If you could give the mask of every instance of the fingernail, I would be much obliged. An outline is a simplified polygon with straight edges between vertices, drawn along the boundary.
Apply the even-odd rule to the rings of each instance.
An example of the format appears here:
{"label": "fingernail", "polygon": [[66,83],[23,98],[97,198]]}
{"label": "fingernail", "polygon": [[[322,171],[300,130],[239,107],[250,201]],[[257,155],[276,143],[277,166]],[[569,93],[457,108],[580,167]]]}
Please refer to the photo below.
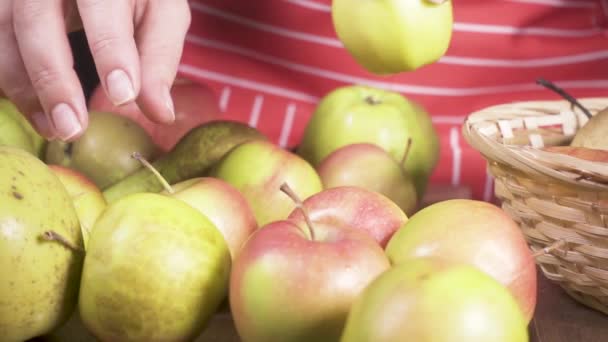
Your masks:
{"label": "fingernail", "polygon": [[51,117],[58,137],[63,140],[68,140],[72,138],[80,133],[82,129],[81,125],[76,114],[70,106],[64,103],[62,103],[55,106],[51,113]]}
{"label": "fingernail", "polygon": [[175,120],[175,110],[174,105],[169,87],[165,87],[165,104],[171,115],[169,118],[171,120],[168,122],[174,122]]}
{"label": "fingernail", "polygon": [[48,118],[45,113],[41,112],[37,112],[32,115],[32,122],[36,130],[41,135],[45,138],[49,140],[53,139],[54,137],[53,131],[50,123]]}
{"label": "fingernail", "polygon": [[106,78],[106,84],[109,97],[113,104],[117,106],[124,104],[131,101],[135,98],[135,93],[133,85],[128,75],[122,70],[116,69],[108,74]]}

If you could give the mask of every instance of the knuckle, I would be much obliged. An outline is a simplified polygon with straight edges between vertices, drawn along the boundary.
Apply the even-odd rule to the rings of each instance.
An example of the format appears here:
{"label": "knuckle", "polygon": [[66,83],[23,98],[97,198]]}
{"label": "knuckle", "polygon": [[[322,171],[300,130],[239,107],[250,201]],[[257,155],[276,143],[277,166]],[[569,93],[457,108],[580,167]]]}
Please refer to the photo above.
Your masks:
{"label": "knuckle", "polygon": [[57,85],[60,80],[60,75],[58,71],[48,68],[41,68],[40,70],[34,71],[30,77],[32,85],[37,92],[42,92],[48,89],[52,89],[52,87]]}
{"label": "knuckle", "polygon": [[21,1],[15,1],[13,9],[13,24],[15,28],[29,27],[34,23],[38,21],[48,12],[48,8],[44,5],[46,1],[36,0],[23,0]]}
{"label": "knuckle", "polygon": [[116,35],[110,34],[98,34],[92,41],[90,44],[90,50],[93,55],[98,55],[106,52],[107,51],[111,51],[116,48],[119,44],[120,39]]}

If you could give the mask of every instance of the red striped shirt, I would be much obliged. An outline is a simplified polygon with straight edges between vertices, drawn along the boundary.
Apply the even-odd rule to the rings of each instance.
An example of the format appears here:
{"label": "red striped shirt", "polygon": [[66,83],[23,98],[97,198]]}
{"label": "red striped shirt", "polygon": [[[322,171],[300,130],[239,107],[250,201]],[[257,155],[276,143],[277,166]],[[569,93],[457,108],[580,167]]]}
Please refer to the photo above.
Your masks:
{"label": "red striped shirt", "polygon": [[358,65],[342,46],[334,31],[330,11],[331,0],[199,0],[190,2],[193,21],[187,38],[179,75],[208,84],[216,93],[224,116],[252,124],[283,146],[293,146],[300,140],[303,130],[319,99],[334,88],[347,84],[362,83],[397,91],[424,106],[432,116],[441,138],[442,158],[430,181],[437,183],[471,186],[474,198],[492,200],[491,178],[486,173],[485,160],[462,140],[460,128],[465,115],[492,104],[523,100],[556,99],[556,95],[535,84],[536,78],[543,77],[553,81],[577,97],[606,96],[608,85],[608,0],[459,0],[454,2],[454,29],[452,42],[445,56],[436,63],[412,72],[386,77],[371,74]]}

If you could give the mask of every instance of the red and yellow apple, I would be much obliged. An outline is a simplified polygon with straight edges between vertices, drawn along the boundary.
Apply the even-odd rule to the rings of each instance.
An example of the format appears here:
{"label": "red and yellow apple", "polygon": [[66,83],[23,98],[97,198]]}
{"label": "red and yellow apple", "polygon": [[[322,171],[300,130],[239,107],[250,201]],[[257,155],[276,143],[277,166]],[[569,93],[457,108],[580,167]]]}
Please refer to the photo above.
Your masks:
{"label": "red and yellow apple", "polygon": [[452,199],[432,204],[413,215],[393,236],[386,247],[386,252],[393,265],[399,265],[413,258],[424,257],[435,257],[454,262],[460,262],[473,265],[489,275],[508,288],[516,299],[528,322],[533,316],[537,299],[537,273],[533,256],[524,236],[518,225],[502,210],[491,203],[466,199]]}
{"label": "red and yellow apple", "polygon": [[[303,200],[303,206],[313,224],[321,223],[330,224],[336,224],[365,232],[384,248],[393,235],[408,219],[406,214],[393,202],[382,194],[359,187],[351,186],[341,186],[323,190]],[[290,213],[289,218],[300,225],[304,224],[304,216],[301,210],[296,208]]]}
{"label": "red and yellow apple", "polygon": [[406,261],[388,270],[375,279],[356,300],[349,314],[341,342],[384,342],[405,341],[428,342],[528,342],[527,321],[511,293],[505,287],[490,276],[471,265],[459,263],[452,263],[434,258],[414,258]]}
{"label": "red and yellow apple", "polygon": [[290,220],[280,220],[271,223],[256,231],[246,243],[233,265],[230,283],[229,301],[236,329],[242,341],[274,341],[278,339],[285,342],[300,341],[338,341],[351,305],[371,281],[391,266],[382,248],[364,232],[343,227],[338,223],[314,222],[312,230],[304,229]]}

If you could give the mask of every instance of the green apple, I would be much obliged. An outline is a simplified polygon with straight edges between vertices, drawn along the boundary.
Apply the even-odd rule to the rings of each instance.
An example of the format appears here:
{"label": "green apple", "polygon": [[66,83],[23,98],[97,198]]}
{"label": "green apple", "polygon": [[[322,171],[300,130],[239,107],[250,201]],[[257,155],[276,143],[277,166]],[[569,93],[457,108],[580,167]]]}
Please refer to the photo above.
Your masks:
{"label": "green apple", "polygon": [[0,112],[0,145],[5,146],[9,146],[19,148],[32,154],[36,154],[30,137],[27,133],[17,121],[13,118],[5,113]]}
{"label": "green apple", "polygon": [[427,112],[418,104],[395,92],[359,85],[347,85],[335,89],[322,98],[306,126],[301,143],[296,152],[315,167],[331,153],[341,147],[357,143],[366,143],[375,144],[386,150],[396,161],[403,161],[409,141],[411,138],[411,146],[408,156],[402,164],[405,171],[413,177],[418,198],[423,198],[428,180],[438,161],[440,149],[438,135]]}
{"label": "green apple", "polygon": [[366,143],[359,143],[344,146],[334,151],[321,161],[317,168],[318,173],[325,189],[343,186],[355,186],[379,193],[387,197],[401,208],[408,216],[414,214],[418,206],[418,198],[412,176],[403,170],[399,161],[396,160],[378,145]]}
{"label": "green apple", "polygon": [[316,223],[304,229],[290,220],[279,220],[271,223],[256,231],[246,243],[234,263],[230,283],[229,302],[236,329],[243,342],[271,341],[294,342],[323,341],[338,341],[351,305],[371,281],[388,269],[390,265],[382,248],[364,232],[346,227],[339,223]]}
{"label": "green apple", "polygon": [[69,168],[57,165],[49,165],[49,167],[56,175],[65,187],[73,202],[78,216],[82,231],[85,250],[87,249],[88,239],[93,226],[96,220],[106,207],[106,202],[99,188],[85,176],[79,172]]}
{"label": "green apple", "polygon": [[322,183],[315,169],[308,162],[297,155],[266,140],[252,140],[239,145],[229,152],[214,168],[210,175],[223,180],[234,186],[246,198],[254,213],[257,222],[260,227],[270,222],[286,218],[295,207],[295,203],[280,190],[282,183],[288,183],[299,196],[306,198],[322,190]]}
{"label": "green apple", "polygon": [[519,304],[525,318],[530,321],[535,309],[537,298],[537,273],[535,260],[527,244],[525,237],[517,224],[499,207],[487,202],[465,199],[455,199],[438,202],[422,209],[414,215],[393,235],[386,248],[386,253],[394,266],[418,257],[434,257],[473,265],[491,276],[509,289]]}
{"label": "green apple", "polygon": [[[65,322],[73,312],[76,304],[83,259],[82,248],[82,236],[76,211],[68,193],[56,175],[39,159],[30,153],[14,147],[0,146],[0,275],[0,339],[4,342],[19,342],[50,333]],[[62,241],[47,241],[58,239]]]}
{"label": "green apple", "polygon": [[372,73],[384,75],[412,71],[424,66],[435,62],[446,53],[450,43],[452,34],[453,18],[452,0],[415,0],[411,1],[389,0],[333,0],[331,10],[332,20],[337,36],[341,41],[346,49],[358,63]]}
{"label": "green apple", "polygon": [[349,314],[341,342],[383,342],[406,341],[429,342],[528,342],[527,322],[510,292],[493,278],[472,266],[458,263],[450,264],[434,259],[421,258],[409,260],[388,270],[375,279],[356,300]]}
{"label": "green apple", "polygon": [[[4,126],[2,117],[10,117],[18,123],[25,134],[29,143],[26,144],[26,149],[37,157],[42,158],[47,142],[41,135],[37,133],[30,123],[11,101],[5,98],[0,98],[0,126]],[[7,134],[14,134],[15,132],[12,133],[2,128],[2,134],[0,138],[2,140],[6,139]]]}
{"label": "green apple", "polygon": [[229,249],[220,232],[202,213],[180,200],[156,193],[139,193],[126,196],[110,204],[97,220],[91,232],[88,249],[83,268],[79,299],[80,315],[84,324],[98,340],[118,342],[125,341],[192,341],[200,334],[227,294],[231,261]]}

